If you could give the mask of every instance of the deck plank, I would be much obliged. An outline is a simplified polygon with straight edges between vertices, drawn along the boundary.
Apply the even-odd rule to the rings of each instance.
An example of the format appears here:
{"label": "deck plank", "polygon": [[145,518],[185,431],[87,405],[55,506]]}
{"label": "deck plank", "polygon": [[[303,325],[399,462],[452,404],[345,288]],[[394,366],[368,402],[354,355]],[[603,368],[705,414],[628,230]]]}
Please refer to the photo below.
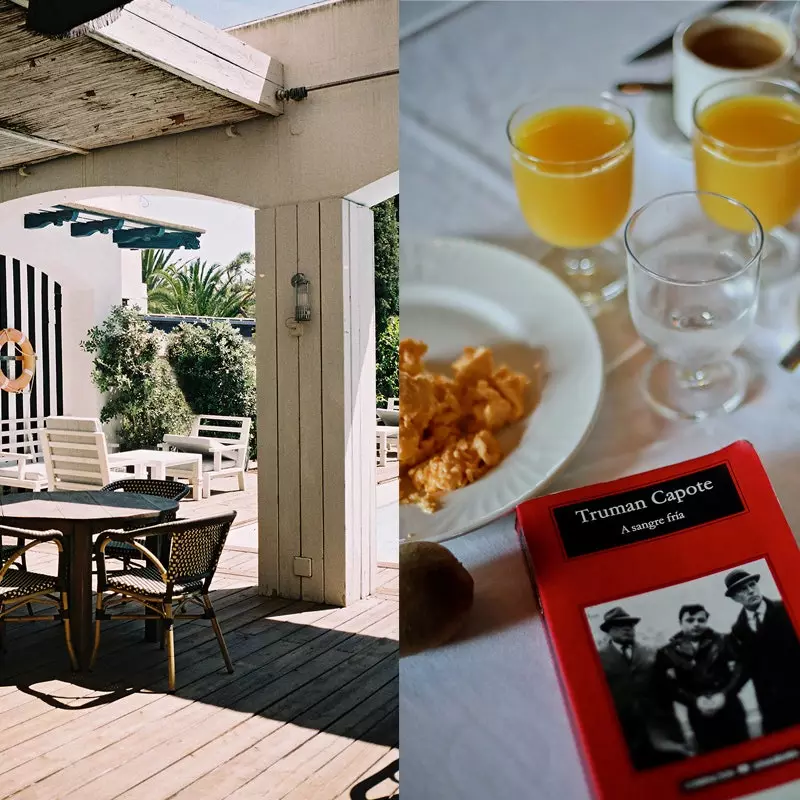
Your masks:
{"label": "deck plank", "polygon": [[[235,674],[227,675],[212,630],[206,621],[185,621],[176,625],[177,692],[167,695],[165,653],[157,645],[144,642],[141,622],[104,623],[97,667],[90,675],[75,676],[67,670],[61,626],[53,622],[8,626],[8,651],[0,662],[0,735],[5,742],[0,800],[151,800],[246,797],[334,799],[392,753],[397,753],[397,677],[398,601],[390,596],[376,595],[344,608],[259,596],[254,585],[257,554],[234,550],[224,553],[211,593],[234,662]],[[330,778],[330,790],[301,794],[318,769]],[[43,569],[55,563],[51,555],[37,556],[29,566]]]}
{"label": "deck plank", "polygon": [[[256,791],[263,800],[277,800],[312,776],[340,752],[353,740],[364,735],[396,706],[398,682],[395,677],[375,690],[370,685],[369,696],[337,721],[337,734],[328,730],[317,733],[297,725],[279,731],[213,771],[175,796],[174,800],[188,800],[192,797],[202,797],[206,800],[223,800],[238,790]],[[380,682],[391,670],[391,665],[381,664],[372,675],[372,683]]]}

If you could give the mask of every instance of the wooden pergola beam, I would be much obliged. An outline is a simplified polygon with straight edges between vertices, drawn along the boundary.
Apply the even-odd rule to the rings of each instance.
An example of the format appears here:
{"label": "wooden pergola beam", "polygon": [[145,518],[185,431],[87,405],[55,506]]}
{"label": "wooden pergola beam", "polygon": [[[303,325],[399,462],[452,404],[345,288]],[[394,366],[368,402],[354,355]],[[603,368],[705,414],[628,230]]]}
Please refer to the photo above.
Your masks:
{"label": "wooden pergola beam", "polygon": [[[94,40],[151,64],[185,80],[270,115],[280,115],[284,104],[276,99],[276,91],[283,87],[283,66],[277,60],[245,43],[163,0],[132,0],[122,11],[119,20],[86,35]],[[29,0],[12,0],[17,5],[27,9]]]}
{"label": "wooden pergola beam", "polygon": [[4,137],[31,144],[36,144],[50,149],[77,154],[87,155],[89,151],[76,146],[28,134],[22,133],[6,127],[0,126],[0,138]]}

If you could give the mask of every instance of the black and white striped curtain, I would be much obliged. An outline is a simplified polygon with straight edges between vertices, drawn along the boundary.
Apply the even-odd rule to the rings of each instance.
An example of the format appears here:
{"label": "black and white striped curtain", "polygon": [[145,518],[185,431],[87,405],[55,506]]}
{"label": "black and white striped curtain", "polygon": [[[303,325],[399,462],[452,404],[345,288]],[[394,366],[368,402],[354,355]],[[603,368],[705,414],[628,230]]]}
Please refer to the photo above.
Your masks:
{"label": "black and white striped curtain", "polygon": [[[16,394],[0,391],[0,420],[5,421],[14,419],[43,417],[63,414],[63,380],[61,314],[61,286],[36,267],[0,254],[0,329],[15,327],[29,337],[37,356],[35,377],[24,393]],[[21,364],[2,361],[0,369],[11,377],[17,377]],[[10,348],[6,347],[3,354],[10,354]]]}

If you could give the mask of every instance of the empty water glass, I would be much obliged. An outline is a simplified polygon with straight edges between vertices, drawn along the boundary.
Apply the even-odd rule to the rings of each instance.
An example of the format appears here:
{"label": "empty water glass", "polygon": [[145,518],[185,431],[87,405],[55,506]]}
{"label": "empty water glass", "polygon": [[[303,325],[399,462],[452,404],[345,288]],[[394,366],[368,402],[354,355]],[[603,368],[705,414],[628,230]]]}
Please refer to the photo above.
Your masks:
{"label": "empty water glass", "polygon": [[[733,355],[749,333],[756,313],[764,235],[758,219],[744,204],[714,193],[687,191],[661,196],[634,212],[626,226],[624,235],[628,264],[628,286],[630,314],[640,336],[656,353],[643,375],[643,388],[646,399],[658,412],[670,418],[700,419],[721,411],[731,411],[740,405],[746,394],[749,374],[744,360]],[[713,220],[735,221],[729,229]]]}

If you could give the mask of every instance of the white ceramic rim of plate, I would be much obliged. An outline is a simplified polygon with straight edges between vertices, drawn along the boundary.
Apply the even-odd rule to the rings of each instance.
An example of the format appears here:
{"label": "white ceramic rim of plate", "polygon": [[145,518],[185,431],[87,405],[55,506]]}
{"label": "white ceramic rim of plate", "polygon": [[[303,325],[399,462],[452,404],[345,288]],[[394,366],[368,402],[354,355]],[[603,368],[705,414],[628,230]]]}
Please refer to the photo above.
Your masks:
{"label": "white ceramic rim of plate", "polygon": [[[581,432],[564,447],[564,455],[544,471],[541,476],[531,488],[523,492],[512,493],[495,508],[481,514],[470,520],[458,520],[458,507],[449,513],[447,504],[439,511],[423,518],[442,521],[437,525],[431,525],[428,530],[411,531],[414,540],[443,541],[469,533],[511,512],[522,502],[543,491],[568,464],[573,456],[580,450],[591,432],[597,419],[604,391],[605,378],[603,354],[597,330],[589,315],[578,299],[558,277],[533,259],[501,246],[469,238],[402,236],[400,265],[401,339],[404,335],[402,328],[403,298],[434,288],[436,292],[452,287],[453,283],[442,274],[441,264],[433,281],[420,281],[425,272],[425,265],[420,264],[415,267],[407,263],[412,253],[418,253],[421,248],[466,248],[484,251],[489,258],[500,258],[521,268],[521,275],[536,276],[533,280],[540,284],[544,283],[574,311],[574,318],[582,320],[583,335],[587,347],[591,352],[591,361],[596,367],[596,375],[585,374],[587,381],[593,377],[587,408],[591,405]],[[400,505],[401,532],[403,527],[403,518],[411,512],[422,515],[421,511],[412,507]],[[475,490],[481,483],[477,482],[471,486],[453,493],[450,497],[467,490]],[[542,341],[529,341],[530,346],[543,347]],[[456,516],[457,525],[448,523],[448,517]]]}

